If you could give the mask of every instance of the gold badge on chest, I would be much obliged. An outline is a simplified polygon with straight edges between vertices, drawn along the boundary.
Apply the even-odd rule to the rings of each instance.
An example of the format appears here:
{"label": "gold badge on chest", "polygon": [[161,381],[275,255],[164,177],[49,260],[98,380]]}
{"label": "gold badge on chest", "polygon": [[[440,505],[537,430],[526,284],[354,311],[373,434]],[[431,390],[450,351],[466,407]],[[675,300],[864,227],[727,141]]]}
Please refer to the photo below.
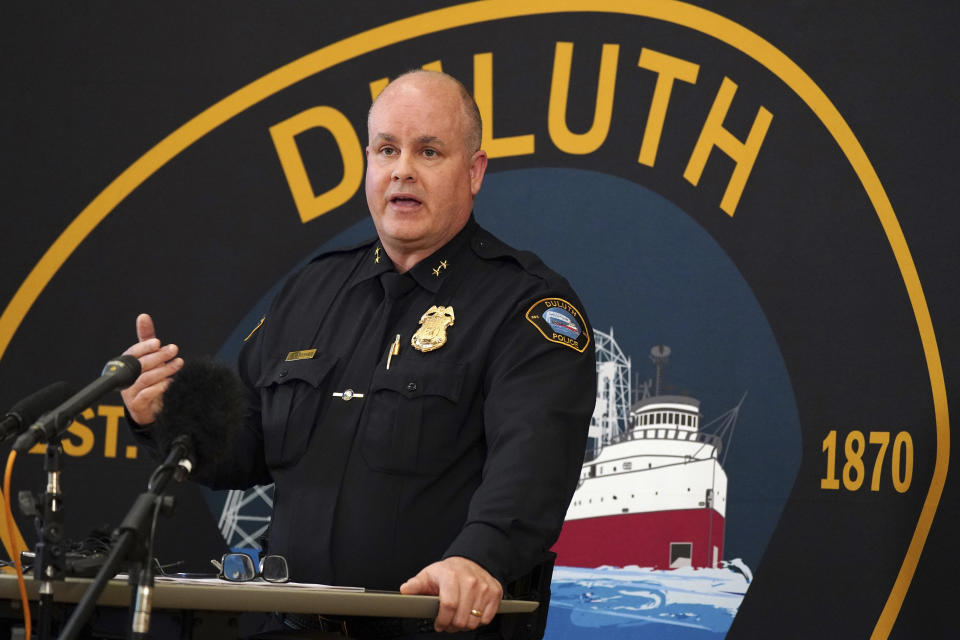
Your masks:
{"label": "gold badge on chest", "polygon": [[413,335],[411,339],[411,345],[420,352],[427,352],[435,350],[443,346],[447,341],[446,328],[454,324],[454,310],[452,306],[431,306],[422,316],[419,322],[421,326]]}

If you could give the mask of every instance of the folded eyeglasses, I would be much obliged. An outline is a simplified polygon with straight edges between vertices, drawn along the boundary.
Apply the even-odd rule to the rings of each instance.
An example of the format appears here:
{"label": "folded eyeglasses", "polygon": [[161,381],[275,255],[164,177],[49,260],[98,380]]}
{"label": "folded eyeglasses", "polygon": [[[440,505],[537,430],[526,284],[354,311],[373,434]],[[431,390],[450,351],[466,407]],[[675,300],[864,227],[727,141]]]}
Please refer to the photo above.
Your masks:
{"label": "folded eyeglasses", "polygon": [[259,578],[266,582],[281,583],[289,581],[289,571],[286,559],[279,555],[267,555],[260,558],[259,567],[255,565],[253,559],[245,553],[225,553],[222,557],[220,563],[214,560],[210,561],[218,570],[218,578],[233,582],[246,582],[255,580]]}

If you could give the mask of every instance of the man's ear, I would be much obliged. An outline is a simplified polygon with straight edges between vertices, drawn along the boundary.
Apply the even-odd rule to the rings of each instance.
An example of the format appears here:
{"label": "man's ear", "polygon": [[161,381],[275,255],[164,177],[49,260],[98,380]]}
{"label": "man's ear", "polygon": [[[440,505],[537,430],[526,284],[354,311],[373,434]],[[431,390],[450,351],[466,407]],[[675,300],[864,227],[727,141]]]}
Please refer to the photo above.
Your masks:
{"label": "man's ear", "polygon": [[480,189],[485,173],[487,167],[488,159],[486,152],[481,149],[475,152],[471,159],[470,167],[471,189],[471,195],[476,196]]}

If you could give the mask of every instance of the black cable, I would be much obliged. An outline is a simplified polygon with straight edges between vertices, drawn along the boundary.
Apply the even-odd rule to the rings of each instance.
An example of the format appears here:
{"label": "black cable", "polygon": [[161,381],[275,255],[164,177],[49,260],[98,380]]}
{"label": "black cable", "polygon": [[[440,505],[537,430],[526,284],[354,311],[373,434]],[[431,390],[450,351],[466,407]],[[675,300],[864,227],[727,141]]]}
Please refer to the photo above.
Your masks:
{"label": "black cable", "polygon": [[165,472],[175,473],[179,463],[168,463],[168,464],[164,464],[156,468],[151,475],[148,481],[147,490],[152,493],[156,493],[155,488],[155,483],[160,480],[160,475]]}
{"label": "black cable", "polygon": [[156,531],[160,512],[163,504],[163,498],[161,497],[156,500],[156,504],[153,515],[147,545],[147,552],[145,562],[145,564],[149,564],[153,562],[154,547]]}
{"label": "black cable", "polygon": [[128,552],[134,545],[136,541],[136,535],[134,531],[128,530],[121,534],[108,559],[84,594],[60,635],[59,640],[73,640],[77,638],[83,626],[96,606],[99,597],[106,585],[113,577],[124,560]]}

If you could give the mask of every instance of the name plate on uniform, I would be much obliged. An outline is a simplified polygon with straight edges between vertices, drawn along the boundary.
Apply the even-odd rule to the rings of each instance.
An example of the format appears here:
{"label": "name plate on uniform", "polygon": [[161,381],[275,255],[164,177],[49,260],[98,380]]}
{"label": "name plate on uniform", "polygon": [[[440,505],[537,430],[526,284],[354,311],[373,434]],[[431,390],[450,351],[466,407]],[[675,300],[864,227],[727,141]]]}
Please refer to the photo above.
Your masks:
{"label": "name plate on uniform", "polygon": [[316,355],[317,349],[310,349],[308,350],[292,351],[288,353],[285,359],[287,362],[300,360],[311,359]]}

